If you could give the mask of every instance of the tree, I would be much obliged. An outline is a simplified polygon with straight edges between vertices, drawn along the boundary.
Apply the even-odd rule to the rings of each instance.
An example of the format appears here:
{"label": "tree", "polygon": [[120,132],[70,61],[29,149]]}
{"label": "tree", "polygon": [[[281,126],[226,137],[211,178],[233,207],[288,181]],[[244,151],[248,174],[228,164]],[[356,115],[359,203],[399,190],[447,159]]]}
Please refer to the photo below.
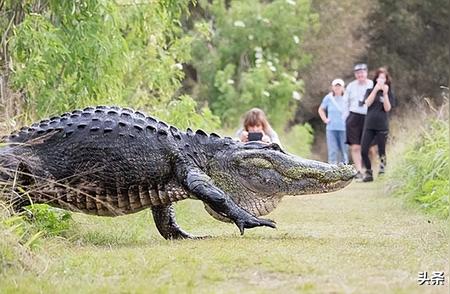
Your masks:
{"label": "tree", "polygon": [[449,30],[449,8],[448,1],[441,0],[433,1],[406,0],[400,1],[379,0],[378,5],[370,17],[370,46],[368,52],[368,58],[374,66],[386,66],[390,68],[394,78],[395,90],[400,101],[410,101],[416,96],[426,96],[433,97],[438,104],[441,100],[441,86],[448,86],[450,73],[449,64],[448,34]]}
{"label": "tree", "polygon": [[13,28],[14,34],[10,37],[9,44],[13,62],[12,66],[11,84],[12,88],[23,93],[25,100],[23,113],[29,116],[28,120],[93,104],[114,104],[130,106],[149,111],[174,124],[172,111],[187,111],[186,115],[198,123],[210,120],[211,124],[203,125],[218,126],[217,119],[210,115],[206,108],[201,114],[197,114],[196,104],[191,97],[185,96],[178,100],[176,96],[183,77],[182,64],[190,59],[190,37],[182,34],[179,18],[186,12],[189,1],[172,1],[129,3],[122,1],[118,3],[104,0],[65,1],[50,0],[46,8],[37,13],[28,6],[26,1],[22,1],[25,14],[22,21]]}
{"label": "tree", "polygon": [[310,1],[277,1],[218,1],[211,3],[207,1],[199,1],[205,20],[195,22],[194,28],[193,57],[192,64],[196,71],[197,86],[192,92],[202,100],[208,102],[215,114],[219,115],[226,126],[236,126],[240,116],[251,107],[260,107],[266,111],[271,122],[277,127],[282,127],[292,118],[304,87],[297,71],[310,62],[311,56],[303,51],[301,45],[316,23],[316,15],[310,12]]}

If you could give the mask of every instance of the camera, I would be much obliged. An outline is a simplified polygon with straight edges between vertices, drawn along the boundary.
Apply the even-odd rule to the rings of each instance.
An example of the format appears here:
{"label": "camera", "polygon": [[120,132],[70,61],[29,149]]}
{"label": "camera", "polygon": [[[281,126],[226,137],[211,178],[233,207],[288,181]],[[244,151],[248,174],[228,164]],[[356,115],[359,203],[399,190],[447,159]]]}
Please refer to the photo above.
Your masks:
{"label": "camera", "polygon": [[384,78],[379,78],[376,80],[379,84],[384,85],[386,81]]}
{"label": "camera", "polygon": [[263,136],[263,133],[259,132],[249,132],[248,135],[248,141],[261,141]]}

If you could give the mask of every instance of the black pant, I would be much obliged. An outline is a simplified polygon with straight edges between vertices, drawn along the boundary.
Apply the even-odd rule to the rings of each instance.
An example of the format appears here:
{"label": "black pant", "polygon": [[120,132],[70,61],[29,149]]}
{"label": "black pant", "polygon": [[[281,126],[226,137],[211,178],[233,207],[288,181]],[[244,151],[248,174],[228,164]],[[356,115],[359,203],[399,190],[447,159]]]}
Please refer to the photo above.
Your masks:
{"label": "black pant", "polygon": [[361,148],[361,152],[362,158],[364,165],[367,170],[371,170],[371,164],[370,159],[368,154],[371,144],[374,139],[378,147],[378,153],[381,159],[382,163],[385,163],[386,154],[385,149],[388,132],[387,130],[382,130],[364,129],[362,137]]}

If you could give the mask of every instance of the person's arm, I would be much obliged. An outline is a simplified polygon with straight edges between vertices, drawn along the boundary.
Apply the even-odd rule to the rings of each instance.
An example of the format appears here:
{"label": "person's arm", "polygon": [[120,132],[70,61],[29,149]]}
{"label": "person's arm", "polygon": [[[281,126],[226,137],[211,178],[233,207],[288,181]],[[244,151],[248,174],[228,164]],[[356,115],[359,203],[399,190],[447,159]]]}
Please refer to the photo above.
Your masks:
{"label": "person's arm", "polygon": [[236,133],[236,137],[237,137],[239,141],[243,142],[247,142],[248,140],[248,132],[243,129],[242,127],[241,129],[239,129]]}
{"label": "person's arm", "polygon": [[350,110],[349,112],[350,106],[350,92],[351,90],[348,84],[347,86],[344,93],[343,98],[344,104],[342,116],[344,120],[345,119],[348,117]]}
{"label": "person's arm", "polygon": [[263,137],[262,135],[261,141],[265,143],[273,143],[273,140],[271,136],[267,134],[263,131],[262,130]]}
{"label": "person's arm", "polygon": [[282,146],[277,133],[272,129],[272,132],[268,134],[270,138],[271,142],[271,143],[275,143],[279,145],[281,148]]}
{"label": "person's arm", "polygon": [[378,91],[383,90],[383,86],[387,86],[383,84],[381,84],[378,82],[377,82],[370,93],[367,97],[365,102],[368,108],[371,104],[372,106],[373,101],[375,101],[375,97],[377,96]]}
{"label": "person's arm", "polygon": [[376,95],[378,91],[379,90],[374,87],[371,91],[370,93],[365,100],[365,103],[367,107],[370,107],[373,103],[375,99]]}
{"label": "person's arm", "polygon": [[318,113],[320,117],[325,124],[328,124],[329,120],[326,114],[325,110],[327,109],[328,105],[328,95],[324,97],[321,104],[320,105],[318,109]]}
{"label": "person's arm", "polygon": [[329,120],[326,115],[326,113],[324,109],[323,109],[321,105],[318,109],[318,113],[320,117],[325,124],[328,124]]}
{"label": "person's arm", "polygon": [[385,112],[389,112],[391,110],[392,106],[390,102],[389,91],[389,87],[388,85],[384,85],[383,88],[383,107]]}

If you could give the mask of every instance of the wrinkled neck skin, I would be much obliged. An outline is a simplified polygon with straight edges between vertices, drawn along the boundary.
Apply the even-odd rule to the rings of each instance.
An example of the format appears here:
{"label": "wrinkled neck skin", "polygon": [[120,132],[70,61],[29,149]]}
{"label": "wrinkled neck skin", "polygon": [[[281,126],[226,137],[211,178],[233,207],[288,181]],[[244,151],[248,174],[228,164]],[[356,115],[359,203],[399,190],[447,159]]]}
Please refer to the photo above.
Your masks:
{"label": "wrinkled neck skin", "polygon": [[[268,214],[274,209],[285,195],[296,195],[315,194],[336,191],[348,185],[356,174],[355,169],[349,165],[332,165],[317,161],[304,159],[294,155],[286,153],[280,149],[278,145],[274,144],[269,145],[253,142],[245,144],[238,142],[234,142],[222,149],[217,145],[212,148],[210,144],[206,144],[207,156],[204,170],[217,186],[229,195],[237,204],[256,216]],[[214,217],[221,218],[214,214],[207,208]]]}

